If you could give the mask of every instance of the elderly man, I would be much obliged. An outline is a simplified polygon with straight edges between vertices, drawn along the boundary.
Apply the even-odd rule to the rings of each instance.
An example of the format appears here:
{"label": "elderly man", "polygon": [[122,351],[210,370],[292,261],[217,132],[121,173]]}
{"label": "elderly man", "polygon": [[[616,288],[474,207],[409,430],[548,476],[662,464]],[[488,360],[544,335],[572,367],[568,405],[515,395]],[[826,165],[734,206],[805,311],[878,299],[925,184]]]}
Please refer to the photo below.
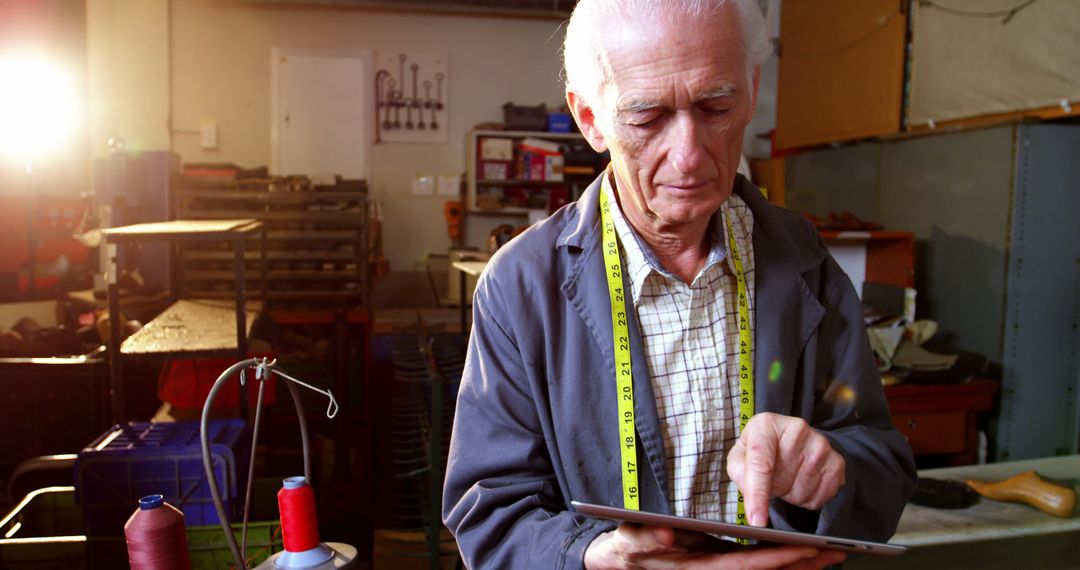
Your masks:
{"label": "elderly man", "polygon": [[620,525],[575,514],[569,502],[577,500],[672,514],[876,540],[888,539],[913,488],[914,470],[910,449],[891,421],[866,336],[855,291],[812,227],[797,215],[767,204],[756,187],[736,174],[743,132],[753,113],[761,63],[768,54],[761,15],[753,0],[580,0],[568,27],[564,51],[568,102],[580,129],[596,151],[610,150],[611,166],[579,199],[515,239],[495,256],[477,287],[469,352],[459,397],[445,487],[444,516],[470,568],[822,567],[844,558],[841,553],[789,547],[707,553],[689,550],[667,529]]}

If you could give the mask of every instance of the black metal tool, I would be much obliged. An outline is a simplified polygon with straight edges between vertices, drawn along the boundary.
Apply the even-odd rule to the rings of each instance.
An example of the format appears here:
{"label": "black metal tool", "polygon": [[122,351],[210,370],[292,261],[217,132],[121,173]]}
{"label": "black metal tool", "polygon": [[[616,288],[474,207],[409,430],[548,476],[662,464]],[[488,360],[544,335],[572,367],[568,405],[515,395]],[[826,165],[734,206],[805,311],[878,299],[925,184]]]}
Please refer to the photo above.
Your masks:
{"label": "black metal tool", "polygon": [[424,113],[423,108],[419,101],[414,97],[414,104],[416,105],[418,117],[417,128],[421,130],[426,130],[427,126],[424,119]]}
{"label": "black metal tool", "polygon": [[386,102],[384,98],[382,84],[389,74],[386,70],[380,70],[376,73],[375,82],[375,96],[376,100],[375,117],[375,144],[381,141],[381,128],[386,128],[380,122],[379,109],[386,106]]}
{"label": "black metal tool", "polygon": [[420,107],[418,96],[417,77],[419,66],[418,64],[414,63],[409,66],[412,72],[412,106],[418,108]]}
{"label": "black metal tool", "polygon": [[927,478],[918,478],[916,489],[910,500],[913,504],[940,509],[961,509],[969,507],[978,501],[978,494],[961,481],[943,480]]}
{"label": "black metal tool", "polygon": [[437,83],[437,92],[436,99],[434,105],[438,110],[442,110],[444,106],[441,99],[441,93],[442,81],[444,78],[444,74],[441,72],[437,72],[435,76]]}
{"label": "black metal tool", "polygon": [[384,113],[384,119],[382,125],[383,130],[389,130],[393,128],[393,125],[390,120],[390,113],[393,106],[393,96],[394,92],[393,89],[395,82],[392,77],[386,80],[387,90],[384,99],[385,110]]}
{"label": "black metal tool", "polygon": [[398,91],[394,91],[393,99],[395,104],[394,105],[394,116],[393,129],[400,129],[402,125],[399,112],[402,105],[402,93],[399,89]]}

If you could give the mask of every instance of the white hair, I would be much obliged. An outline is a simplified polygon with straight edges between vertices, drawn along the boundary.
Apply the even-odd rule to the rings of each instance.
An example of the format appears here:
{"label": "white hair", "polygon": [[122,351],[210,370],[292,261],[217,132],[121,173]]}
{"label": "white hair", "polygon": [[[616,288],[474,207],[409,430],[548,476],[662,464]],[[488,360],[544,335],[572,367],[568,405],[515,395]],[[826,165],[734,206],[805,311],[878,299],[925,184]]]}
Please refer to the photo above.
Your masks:
{"label": "white hair", "polygon": [[741,32],[748,79],[752,77],[754,69],[764,63],[772,53],[772,46],[766,34],[764,17],[757,0],[579,0],[568,23],[563,48],[563,63],[566,88],[596,102],[604,82],[608,80],[605,64],[600,55],[599,36],[603,33],[604,23],[631,20],[646,22],[675,22],[685,18],[702,19],[717,16],[728,3],[735,10]]}

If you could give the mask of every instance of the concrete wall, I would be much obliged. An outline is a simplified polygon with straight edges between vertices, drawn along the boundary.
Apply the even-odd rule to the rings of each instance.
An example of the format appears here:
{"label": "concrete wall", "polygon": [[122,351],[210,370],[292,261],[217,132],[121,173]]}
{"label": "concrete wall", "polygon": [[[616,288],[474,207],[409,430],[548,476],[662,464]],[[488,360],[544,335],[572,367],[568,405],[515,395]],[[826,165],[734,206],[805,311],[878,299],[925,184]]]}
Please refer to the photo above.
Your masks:
{"label": "concrete wall", "polygon": [[919,293],[919,302],[930,316],[938,320],[943,334],[954,335],[953,340],[958,347],[978,352],[994,359],[1001,359],[1006,266],[1008,251],[1014,163],[1012,126],[1003,126],[881,144],[879,171],[880,220],[887,228],[913,232],[922,246],[917,263],[918,278],[923,288]]}
{"label": "concrete wall", "polygon": [[788,207],[821,216],[846,210],[863,219],[882,222],[887,230],[913,232],[916,240],[916,282],[918,316],[938,320],[940,327],[939,339],[997,360],[1002,356],[1002,328],[1014,161],[1014,126],[1003,126],[890,141],[872,142],[807,152],[787,158]]}
{"label": "concrete wall", "polygon": [[169,0],[87,0],[88,125],[92,158],[106,157],[108,151],[107,140],[112,137],[122,138],[127,150],[168,150],[170,146],[169,127]]}

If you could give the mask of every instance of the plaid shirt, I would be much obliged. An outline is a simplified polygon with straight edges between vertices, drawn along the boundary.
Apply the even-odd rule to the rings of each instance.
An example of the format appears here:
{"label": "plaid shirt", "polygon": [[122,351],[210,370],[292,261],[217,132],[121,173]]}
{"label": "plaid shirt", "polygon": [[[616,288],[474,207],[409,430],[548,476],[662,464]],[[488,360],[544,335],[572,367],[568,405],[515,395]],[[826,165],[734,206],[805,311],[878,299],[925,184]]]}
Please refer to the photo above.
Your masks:
{"label": "plaid shirt", "polygon": [[[737,490],[725,471],[725,452],[733,446],[739,434],[737,294],[734,265],[727,253],[728,236],[724,216],[732,217],[736,241],[742,257],[750,303],[751,336],[753,332],[754,256],[752,246],[753,215],[741,198],[733,194],[713,216],[709,227],[711,247],[706,264],[689,286],[666,270],[628,224],[618,207],[612,209],[613,219],[620,241],[623,263],[631,283],[631,292],[640,326],[666,453],[667,492],[675,515],[736,522]],[[616,204],[610,173],[604,178],[602,190]]]}

